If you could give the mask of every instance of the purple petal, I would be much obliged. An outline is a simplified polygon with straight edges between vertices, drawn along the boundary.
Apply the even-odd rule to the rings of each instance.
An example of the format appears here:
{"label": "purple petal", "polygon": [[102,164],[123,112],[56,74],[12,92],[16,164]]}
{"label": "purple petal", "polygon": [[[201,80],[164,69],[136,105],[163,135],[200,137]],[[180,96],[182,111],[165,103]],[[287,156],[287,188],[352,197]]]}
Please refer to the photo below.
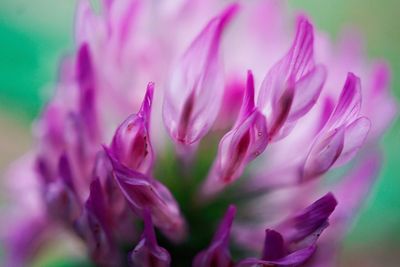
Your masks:
{"label": "purple petal", "polygon": [[63,223],[70,227],[73,222],[78,218],[81,213],[82,207],[81,201],[77,193],[72,179],[72,175],[69,161],[66,155],[64,154],[60,157],[59,164],[59,175],[61,179],[53,181],[45,185],[44,196],[45,202],[47,206],[49,212],[55,219],[59,220]]}
{"label": "purple petal", "polygon": [[232,224],[236,211],[235,206],[231,205],[228,209],[226,213],[215,234],[211,244],[206,250],[200,252],[195,258],[193,262],[193,267],[207,267],[211,266],[216,267],[231,267],[233,264],[230,254],[229,249],[229,241],[230,231]]}
{"label": "purple petal", "polygon": [[168,251],[163,248],[158,246],[154,230],[150,212],[149,210],[144,210],[143,219],[144,217],[144,232],[140,241],[133,251],[130,254],[130,266],[135,267],[166,267],[170,266],[171,259]]}
{"label": "purple petal", "polygon": [[182,239],[185,233],[185,223],[180,213],[178,205],[172,195],[166,187],[156,180],[126,167],[113,157],[109,150],[105,149],[106,152],[113,166],[114,174],[122,192],[132,208],[138,216],[143,216],[143,211],[146,209],[150,210],[154,224],[158,227],[170,238],[178,240]]}
{"label": "purple petal", "polygon": [[76,224],[76,228],[78,232],[85,240],[89,250],[89,253],[94,262],[100,265],[113,265],[117,266],[120,259],[118,255],[117,249],[112,238],[111,233],[112,226],[109,217],[108,208],[106,204],[103,190],[100,183],[99,179],[94,179],[90,186],[90,194],[85,204],[85,209],[83,214]]}
{"label": "purple petal", "polygon": [[328,219],[337,206],[337,202],[335,198],[332,193],[329,193],[319,199],[306,208],[294,217],[287,220],[280,226],[282,230],[279,232],[284,233],[286,242],[290,243],[294,242],[298,243],[314,233],[319,232],[326,228]]}
{"label": "purple petal", "polygon": [[303,263],[309,259],[314,253],[316,251],[316,247],[317,246],[314,245],[298,250],[278,260],[271,260],[271,261],[255,259],[254,258],[246,259],[241,261],[235,265],[236,267],[257,266],[297,266]]}
{"label": "purple petal", "polygon": [[122,163],[126,166],[136,171],[144,173],[149,173],[154,163],[154,154],[152,146],[150,142],[150,131],[149,127],[150,123],[150,115],[153,96],[154,84],[149,82],[145,97],[141,107],[138,113],[131,115],[119,126],[114,135],[111,146],[111,150],[114,156]]}
{"label": "purple petal", "polygon": [[175,142],[185,145],[189,145],[198,142],[208,131],[217,117],[219,109],[221,105],[223,94],[223,75],[221,65],[219,58],[219,47],[222,34],[226,26],[237,10],[238,6],[234,4],[225,9],[220,15],[210,21],[206,27],[188,48],[172,76],[165,95],[163,110],[163,118],[170,135]]}
{"label": "purple petal", "polygon": [[283,237],[280,233],[270,229],[267,229],[265,233],[265,238],[263,251],[262,256],[262,260],[276,260],[280,259],[284,257],[286,252],[286,249]]}

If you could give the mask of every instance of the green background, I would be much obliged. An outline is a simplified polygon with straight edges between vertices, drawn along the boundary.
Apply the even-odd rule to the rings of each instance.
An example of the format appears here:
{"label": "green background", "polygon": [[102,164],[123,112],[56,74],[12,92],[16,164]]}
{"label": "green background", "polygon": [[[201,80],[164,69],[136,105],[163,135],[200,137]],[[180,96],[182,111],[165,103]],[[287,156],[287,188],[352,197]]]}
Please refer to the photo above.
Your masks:
{"label": "green background", "polygon": [[[36,117],[44,101],[48,96],[52,83],[57,75],[59,58],[65,53],[72,50],[73,22],[75,1],[69,0],[0,0],[0,7],[0,155],[0,172],[4,171],[7,165],[28,149],[31,145],[30,128],[32,120]],[[341,266],[398,266],[400,259],[400,183],[398,175],[400,168],[398,161],[400,157],[400,125],[397,119],[391,129],[386,135],[383,142],[386,160],[380,179],[367,204],[346,242]],[[319,29],[329,32],[333,37],[337,36],[344,27],[350,26],[359,29],[365,38],[367,51],[371,58],[385,58],[390,62],[393,72],[393,92],[398,100],[400,95],[400,22],[400,1],[392,0],[299,0],[290,2],[291,6],[307,11],[311,16]]]}

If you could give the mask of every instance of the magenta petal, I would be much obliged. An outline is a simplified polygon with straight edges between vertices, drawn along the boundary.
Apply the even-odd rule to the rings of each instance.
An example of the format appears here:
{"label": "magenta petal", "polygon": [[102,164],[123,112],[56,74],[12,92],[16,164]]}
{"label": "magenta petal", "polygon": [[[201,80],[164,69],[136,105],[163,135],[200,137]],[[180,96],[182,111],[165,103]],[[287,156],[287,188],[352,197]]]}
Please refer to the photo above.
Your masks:
{"label": "magenta petal", "polygon": [[204,195],[210,195],[222,188],[224,186],[238,179],[242,174],[246,165],[264,151],[268,143],[268,136],[265,118],[255,107],[254,100],[254,85],[252,73],[249,71],[246,91],[240,113],[233,129],[223,136],[220,142],[217,156],[204,187]]}
{"label": "magenta petal", "polygon": [[342,165],[346,163],[352,159],[365,142],[367,136],[371,126],[371,123],[369,119],[365,117],[360,117],[346,127],[345,131],[345,135],[343,149],[339,157],[335,163],[335,167]]}
{"label": "magenta petal", "polygon": [[212,126],[218,114],[221,104],[224,90],[223,79],[223,73],[219,56],[219,48],[222,34],[231,17],[236,13],[238,6],[234,4],[225,9],[220,15],[212,19],[201,33],[193,42],[185,53],[172,75],[164,98],[163,115],[164,123],[168,130],[170,135],[175,142],[185,145],[189,145],[197,142],[205,135]]}
{"label": "magenta petal", "polygon": [[229,267],[234,266],[230,255],[228,242],[229,242],[230,231],[236,211],[236,206],[230,205],[228,209],[215,234],[211,244],[206,250],[200,252],[195,258],[193,262],[193,267],[211,267],[209,266],[218,267]]}
{"label": "magenta petal", "polygon": [[327,75],[325,67],[318,65],[302,77],[296,84],[296,91],[291,108],[290,112],[287,119],[289,121],[293,121],[298,119],[307,113],[314,105],[316,103],[321,92]]}
{"label": "magenta petal", "polygon": [[264,80],[260,89],[257,105],[263,110],[276,101],[280,96],[285,88],[287,81],[291,79],[296,82],[314,66],[313,57],[313,28],[309,21],[306,18],[300,17],[298,21],[296,35],[291,48],[285,56],[276,64],[270,70]]}
{"label": "magenta petal", "polygon": [[64,153],[60,158],[59,162],[59,166],[58,170],[60,179],[49,183],[45,185],[44,198],[45,202],[50,213],[55,219],[59,220],[63,223],[73,223],[79,216],[81,212],[82,207],[81,202],[78,196],[73,183],[72,175],[69,161],[66,155]]}
{"label": "magenta petal", "polygon": [[149,127],[150,123],[150,115],[153,96],[154,85],[153,83],[149,83],[145,97],[139,112],[136,114],[131,115],[119,126],[114,135],[111,146],[111,150],[114,156],[122,163],[126,166],[136,171],[143,173],[149,173],[154,163],[154,154],[150,139],[150,131]]}
{"label": "magenta petal", "polygon": [[90,186],[90,195],[86,202],[84,212],[77,224],[77,231],[85,240],[89,249],[90,256],[97,264],[102,265],[107,264],[111,266],[117,266],[119,261],[117,250],[111,236],[111,226],[108,210],[106,204],[103,190],[100,183],[99,179],[94,179]]}
{"label": "magenta petal", "polygon": [[345,130],[343,126],[339,128],[335,129],[321,135],[315,140],[308,155],[304,165],[301,180],[302,182],[310,180],[315,178],[327,172],[336,161],[339,157],[343,149],[344,143],[344,138]]}
{"label": "magenta petal", "polygon": [[83,43],[78,51],[76,71],[76,78],[80,89],[79,94],[79,111],[88,133],[89,137],[92,139],[97,140],[99,136],[99,131],[97,119],[96,106],[96,92],[95,75],[94,68],[90,52],[89,46],[87,43]]}
{"label": "magenta petal", "polygon": [[135,248],[130,254],[130,259],[129,257],[131,267],[166,267],[170,266],[171,259],[168,251],[163,248],[158,246],[150,212],[148,210],[144,210],[143,219],[144,217],[144,232],[141,239],[138,244]]}
{"label": "magenta petal", "polygon": [[[262,84],[259,92],[257,105],[266,117],[269,125],[269,135],[271,140],[276,141],[288,135],[294,125],[295,121],[308,112],[315,103],[319,95],[326,77],[324,68],[320,66],[314,67],[313,50],[313,28],[309,21],[304,17],[300,17],[298,21],[296,35],[292,45],[287,54],[277,63],[272,67],[266,76]],[[285,123],[292,122],[290,125]]]}
{"label": "magenta petal", "polygon": [[176,240],[182,239],[185,233],[185,223],[180,213],[179,208],[174,198],[166,187],[156,180],[136,171],[123,166],[119,161],[115,159],[111,153],[106,148],[106,152],[113,166],[114,174],[122,192],[125,196],[134,212],[139,216],[143,216],[143,210],[148,209],[151,213],[153,223],[159,228],[169,237]]}
{"label": "magenta petal", "polygon": [[328,126],[332,128],[333,127],[337,127],[346,123],[351,122],[356,119],[359,114],[361,107],[361,90],[360,79],[352,73],[348,73],[348,75],[337,105],[336,106],[330,119],[329,118]]}

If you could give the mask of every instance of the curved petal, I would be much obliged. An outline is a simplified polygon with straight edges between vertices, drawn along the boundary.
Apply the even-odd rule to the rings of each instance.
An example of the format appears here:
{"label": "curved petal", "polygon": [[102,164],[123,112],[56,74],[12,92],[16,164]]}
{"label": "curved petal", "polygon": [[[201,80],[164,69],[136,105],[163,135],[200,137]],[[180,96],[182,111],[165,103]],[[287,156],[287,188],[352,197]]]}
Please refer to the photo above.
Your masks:
{"label": "curved petal", "polygon": [[154,161],[154,152],[150,140],[150,131],[149,127],[150,123],[150,115],[153,96],[154,84],[149,82],[146,94],[139,112],[131,115],[119,126],[114,135],[111,146],[111,150],[114,156],[122,163],[128,167],[139,172],[147,174],[152,168]]}
{"label": "curved petal", "polygon": [[339,157],[335,163],[333,167],[337,167],[345,164],[351,160],[362,146],[366,139],[370,129],[371,123],[369,119],[365,117],[360,117],[346,127],[345,132],[344,142],[343,149]]}
{"label": "curved petal", "polygon": [[167,188],[157,181],[143,174],[128,168],[124,166],[112,155],[108,149],[105,150],[112,164],[115,177],[122,192],[133,210],[139,216],[143,216],[143,211],[146,209],[150,210],[154,224],[162,230],[166,235],[172,239],[178,240],[182,239],[185,234],[185,223],[180,213],[178,205],[172,195]]}
{"label": "curved petal", "polygon": [[305,182],[318,177],[328,171],[336,161],[339,157],[343,149],[344,143],[345,127],[341,127],[323,134],[317,137],[312,146],[304,164],[302,173],[301,182]]}
{"label": "curved petal", "polygon": [[328,125],[330,128],[337,127],[344,125],[355,120],[359,114],[361,107],[361,90],[360,79],[352,73],[348,73],[346,81],[343,88],[337,104],[330,119],[329,120]]}
{"label": "curved petal", "polygon": [[295,85],[296,89],[295,96],[288,116],[287,121],[294,121],[298,119],[307,113],[314,105],[316,103],[321,92],[327,75],[325,67],[321,65],[318,65],[302,77]]}
{"label": "curved petal", "polygon": [[229,250],[229,241],[230,231],[236,211],[236,206],[230,205],[215,234],[211,244],[207,249],[199,253],[195,258],[193,262],[193,267],[207,267],[211,266],[216,267],[229,267],[233,265]]}
{"label": "curved petal", "polygon": [[149,210],[144,210],[143,219],[144,217],[144,231],[141,239],[138,244],[135,248],[130,254],[129,258],[131,267],[166,267],[170,266],[171,259],[168,251],[163,248],[158,246],[150,212]]}
{"label": "curved petal", "polygon": [[237,11],[239,5],[233,4],[223,11],[222,14],[211,20],[205,28],[193,42],[185,53],[171,77],[164,100],[163,113],[164,122],[174,142],[185,145],[189,145],[197,142],[207,133],[215,120],[221,104],[223,95],[223,75],[221,65],[219,58],[219,49],[221,37],[224,30],[231,18]]}

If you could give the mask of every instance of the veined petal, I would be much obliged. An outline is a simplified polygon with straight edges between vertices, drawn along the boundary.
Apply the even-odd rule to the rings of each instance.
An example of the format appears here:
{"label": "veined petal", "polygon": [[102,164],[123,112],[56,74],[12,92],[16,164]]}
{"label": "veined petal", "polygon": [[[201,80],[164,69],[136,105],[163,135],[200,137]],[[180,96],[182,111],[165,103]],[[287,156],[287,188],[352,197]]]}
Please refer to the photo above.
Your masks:
{"label": "veined petal", "polygon": [[370,120],[365,117],[360,117],[346,127],[345,132],[344,142],[343,149],[341,153],[334,166],[337,167],[345,164],[351,160],[362,146],[366,139],[371,126]]}
{"label": "veined petal", "polygon": [[290,243],[292,242],[297,243],[303,240],[317,231],[322,228],[322,230],[326,228],[329,217],[335,209],[337,205],[337,201],[332,193],[328,193],[313,203],[302,211],[297,215],[289,219],[282,224],[281,232],[284,233],[285,240]]}
{"label": "veined petal", "polygon": [[327,172],[340,156],[342,152],[344,146],[344,142],[345,128],[341,127],[323,134],[317,137],[312,146],[304,164],[301,179],[301,183],[315,178]]}
{"label": "veined petal", "polygon": [[168,251],[163,248],[158,246],[150,212],[149,210],[144,210],[143,218],[144,220],[144,231],[141,240],[135,248],[130,254],[130,259],[129,257],[131,267],[166,267],[170,266],[171,259]]}
{"label": "veined petal", "polygon": [[215,120],[222,102],[223,92],[223,74],[219,57],[219,47],[222,34],[231,17],[236,13],[238,6],[234,4],[225,9],[220,15],[212,19],[205,28],[189,47],[171,77],[164,100],[163,113],[164,122],[174,142],[185,145],[189,145],[198,142],[208,131]]}
{"label": "veined petal", "polygon": [[292,45],[287,54],[277,63],[273,66],[266,76],[262,84],[258,98],[258,107],[264,111],[268,106],[277,101],[285,88],[283,87],[289,79],[293,79],[295,83],[314,66],[313,55],[313,28],[310,22],[304,17],[298,18],[296,34]]}
{"label": "veined petal", "polygon": [[150,139],[150,116],[154,87],[154,83],[149,83],[145,97],[141,107],[138,113],[129,116],[117,129],[112,141],[111,148],[112,153],[118,160],[129,168],[142,173],[149,173],[154,163],[154,154]]}
{"label": "veined petal", "polygon": [[298,119],[307,113],[314,105],[316,103],[321,92],[327,75],[325,67],[318,65],[302,77],[295,85],[296,89],[295,95],[287,120],[290,121],[294,121]]}
{"label": "veined petal", "polygon": [[180,213],[178,205],[172,195],[166,187],[156,180],[134,170],[130,169],[123,165],[112,155],[108,149],[105,150],[113,166],[114,174],[122,192],[133,210],[138,216],[143,216],[143,211],[146,209],[150,210],[154,224],[164,232],[170,239],[181,240],[185,234],[185,223]]}
{"label": "veined petal", "polygon": [[[313,28],[309,21],[303,17],[298,18],[296,35],[292,45],[287,54],[270,69],[265,78],[262,84],[259,92],[257,105],[266,117],[269,125],[269,135],[271,140],[277,141],[289,134],[294,125],[295,121],[308,112],[315,103],[319,95],[326,77],[324,69],[320,66],[314,67],[313,50]],[[288,122],[293,124],[284,126]]]}
{"label": "veined petal", "polygon": [[243,101],[241,110],[233,129],[223,136],[220,142],[217,157],[203,188],[204,194],[207,195],[213,194],[224,186],[238,179],[242,174],[244,169],[248,163],[262,153],[265,149],[268,143],[268,136],[265,118],[255,107],[254,102],[254,85],[253,76],[249,70],[246,92]]}
{"label": "veined petal", "polygon": [[234,205],[230,205],[224,217],[219,226],[209,247],[205,250],[200,252],[195,258],[193,262],[193,267],[211,267],[209,266],[218,267],[229,267],[233,266],[233,262],[230,255],[229,248],[229,241],[230,231],[234,217],[236,213],[236,209]]}
{"label": "veined petal", "polygon": [[265,230],[265,238],[263,251],[262,256],[262,260],[275,260],[283,258],[285,256],[287,248],[285,247],[285,243],[283,238],[281,234],[280,233],[270,229]]}
{"label": "veined petal", "polygon": [[327,123],[330,128],[337,127],[344,125],[353,121],[358,117],[361,107],[361,90],[360,79],[352,73],[348,73],[346,81],[341,93],[339,100],[328,123]]}

